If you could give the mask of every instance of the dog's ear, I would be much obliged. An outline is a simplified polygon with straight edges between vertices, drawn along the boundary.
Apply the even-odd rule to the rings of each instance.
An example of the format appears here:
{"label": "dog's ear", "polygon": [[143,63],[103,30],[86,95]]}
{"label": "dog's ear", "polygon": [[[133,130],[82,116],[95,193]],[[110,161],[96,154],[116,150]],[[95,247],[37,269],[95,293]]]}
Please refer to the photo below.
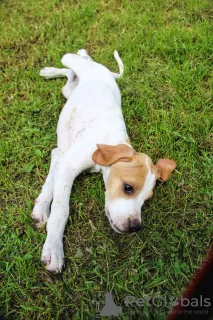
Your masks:
{"label": "dog's ear", "polygon": [[111,165],[117,162],[130,162],[133,158],[133,157],[136,152],[134,149],[124,144],[120,144],[116,146],[107,145],[103,144],[97,144],[98,149],[93,153],[92,158],[95,163],[100,165],[105,166]]}
{"label": "dog's ear", "polygon": [[176,168],[177,164],[174,160],[168,159],[159,159],[155,166],[155,172],[158,180],[163,182],[168,180],[173,170]]}

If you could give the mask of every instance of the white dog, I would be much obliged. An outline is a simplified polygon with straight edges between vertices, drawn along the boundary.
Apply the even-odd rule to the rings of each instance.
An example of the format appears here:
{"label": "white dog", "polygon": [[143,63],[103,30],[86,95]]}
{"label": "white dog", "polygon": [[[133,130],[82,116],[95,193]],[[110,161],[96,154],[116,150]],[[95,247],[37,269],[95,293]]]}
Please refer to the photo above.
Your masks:
{"label": "white dog", "polygon": [[121,109],[121,101],[120,92],[115,80],[123,75],[123,64],[116,50],[114,54],[119,66],[120,74],[110,72],[106,67],[93,61],[88,55],[85,49],[81,49],[77,54],[66,54],[62,60],[62,64],[69,69],[43,68],[39,74],[47,79],[67,76],[68,80],[62,91],[67,101],[60,115],[57,130],[57,148],[52,150],[50,170],[44,185],[34,207],[32,215],[35,221],[41,223],[47,223],[47,237],[43,249],[41,259],[49,271],[60,272],[64,264],[63,235],[69,212],[69,200],[72,186],[75,179],[83,170],[102,171],[106,190],[105,195],[105,212],[113,229],[119,233],[127,233],[141,230],[141,208],[146,200],[152,196],[156,180],[166,181],[176,166],[174,160],[161,159],[155,166],[146,154],[136,152],[131,145],[128,136]]}

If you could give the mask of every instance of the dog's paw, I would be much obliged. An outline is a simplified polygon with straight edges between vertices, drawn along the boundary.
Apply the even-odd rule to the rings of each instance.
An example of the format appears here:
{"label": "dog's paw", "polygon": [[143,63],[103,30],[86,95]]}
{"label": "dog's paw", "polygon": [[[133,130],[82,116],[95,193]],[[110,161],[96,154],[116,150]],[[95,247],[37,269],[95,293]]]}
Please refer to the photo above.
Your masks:
{"label": "dog's paw", "polygon": [[85,49],[82,49],[78,50],[77,54],[85,59],[92,61],[92,58],[90,57]]}
{"label": "dog's paw", "polygon": [[64,263],[64,257],[63,244],[61,240],[56,241],[55,238],[51,243],[51,240],[46,241],[43,247],[42,253],[41,260],[44,264],[45,265],[47,270],[53,273],[60,273],[63,267]]}
{"label": "dog's paw", "polygon": [[40,70],[40,76],[44,77],[46,79],[51,79],[56,77],[57,73],[56,68],[52,67],[45,67],[45,68]]}
{"label": "dog's paw", "polygon": [[33,220],[37,223],[41,224],[45,224],[48,220],[49,215],[50,211],[50,205],[49,201],[45,201],[41,199],[37,198],[35,201],[35,205],[33,209],[32,216]]}

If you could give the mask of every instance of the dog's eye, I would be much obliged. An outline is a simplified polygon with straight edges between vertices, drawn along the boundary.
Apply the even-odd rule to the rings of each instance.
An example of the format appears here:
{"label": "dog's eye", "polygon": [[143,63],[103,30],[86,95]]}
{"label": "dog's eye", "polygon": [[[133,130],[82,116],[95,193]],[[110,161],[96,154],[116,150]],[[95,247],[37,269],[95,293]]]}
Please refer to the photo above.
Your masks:
{"label": "dog's eye", "polygon": [[133,187],[127,184],[124,184],[124,189],[125,193],[129,193],[127,194],[133,193],[134,190]]}

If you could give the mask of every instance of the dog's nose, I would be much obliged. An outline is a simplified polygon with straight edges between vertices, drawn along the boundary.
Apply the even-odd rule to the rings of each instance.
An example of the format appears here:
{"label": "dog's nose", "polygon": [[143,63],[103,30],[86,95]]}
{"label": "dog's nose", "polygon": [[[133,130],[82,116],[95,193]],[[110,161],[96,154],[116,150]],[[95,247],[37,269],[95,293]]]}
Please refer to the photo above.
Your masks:
{"label": "dog's nose", "polygon": [[141,224],[137,219],[132,219],[134,220],[130,220],[129,228],[129,232],[132,232],[130,233],[140,231],[142,229],[142,225]]}

